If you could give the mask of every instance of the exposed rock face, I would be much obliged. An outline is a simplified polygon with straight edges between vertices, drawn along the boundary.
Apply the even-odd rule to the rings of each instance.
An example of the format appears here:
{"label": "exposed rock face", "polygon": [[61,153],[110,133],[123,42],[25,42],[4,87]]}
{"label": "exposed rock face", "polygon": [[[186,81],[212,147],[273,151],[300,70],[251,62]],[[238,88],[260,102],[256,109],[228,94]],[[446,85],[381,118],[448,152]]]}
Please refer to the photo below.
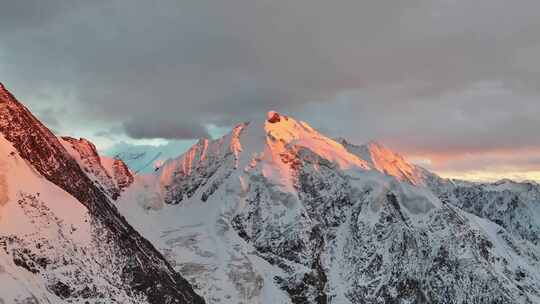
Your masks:
{"label": "exposed rock face", "polygon": [[268,122],[271,123],[276,123],[280,121],[281,119],[280,114],[276,112],[269,112],[268,115]]}
{"label": "exposed rock face", "polygon": [[[95,236],[107,244],[107,249],[102,254],[115,256],[113,261],[120,289],[133,298],[128,301],[155,303],[203,303],[202,299],[194,293],[191,287],[179,274],[175,272],[162,256],[152,245],[131,227],[117,211],[105,193],[88,176],[55,136],[7,91],[3,88],[0,92],[0,133],[14,148],[18,157],[22,158],[38,173],[46,179],[71,195],[88,208]],[[93,145],[83,141],[79,147],[83,163],[89,166],[88,171],[97,176],[108,178],[98,165]],[[71,298],[73,290],[62,281],[49,288],[60,298]],[[39,267],[32,266],[37,262],[28,263],[28,258],[21,258],[21,265],[32,272]],[[89,299],[98,299],[99,291],[90,291],[75,298],[79,299],[88,296]],[[38,245],[31,243],[18,248]],[[15,255],[14,250],[8,254]],[[66,264],[72,263],[67,259]],[[35,204],[40,204],[38,199]]]}
{"label": "exposed rock face", "polygon": [[[457,185],[409,163],[398,155],[379,145],[356,146],[327,138],[304,123],[287,116],[271,112],[262,124],[254,122],[238,126],[233,132],[216,141],[202,140],[181,157],[166,164],[155,175],[137,179],[118,204],[122,213],[164,251],[173,265],[192,282],[209,303],[464,303],[538,303],[540,299],[540,251],[536,238],[539,221],[536,191],[526,192],[516,201],[513,194],[504,199],[477,185]],[[155,205],[154,199],[169,202],[147,212],[138,212],[132,202]],[[154,230],[162,231],[156,237]]]}
{"label": "exposed rock face", "polygon": [[134,178],[129,169],[122,160],[109,158],[100,156],[94,144],[84,138],[78,139],[67,137],[62,137],[59,139],[70,155],[75,159],[86,174],[107,194],[114,200],[118,198],[123,190],[133,183]]}
{"label": "exposed rock face", "polygon": [[112,165],[113,180],[115,181],[116,185],[120,192],[124,190],[131,185],[134,181],[134,177],[126,164],[120,159],[114,159]]}

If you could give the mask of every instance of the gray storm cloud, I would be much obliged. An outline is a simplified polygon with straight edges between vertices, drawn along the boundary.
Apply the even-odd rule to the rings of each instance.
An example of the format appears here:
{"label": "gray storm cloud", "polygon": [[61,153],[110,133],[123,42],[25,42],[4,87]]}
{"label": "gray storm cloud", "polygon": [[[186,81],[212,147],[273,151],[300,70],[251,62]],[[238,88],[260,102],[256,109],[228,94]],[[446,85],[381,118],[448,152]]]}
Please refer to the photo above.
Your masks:
{"label": "gray storm cloud", "polygon": [[[187,138],[207,135],[206,125],[226,126],[264,116],[266,110],[275,109],[297,115],[323,129],[361,141],[370,138],[379,138],[404,151],[427,151],[431,153],[468,150],[481,151],[512,147],[539,147],[540,107],[540,61],[537,54],[540,49],[540,2],[531,0],[506,1],[498,0],[450,1],[445,0],[377,1],[267,0],[194,1],[166,0],[157,3],[139,0],[83,1],[0,0],[0,77],[33,108],[40,108],[42,94],[52,95],[47,102],[49,107],[67,110],[74,121],[56,118],[68,130],[77,122],[92,122],[92,127],[108,129],[111,124],[123,127],[114,129],[136,138]],[[47,114],[58,112],[52,108]]]}
{"label": "gray storm cloud", "polygon": [[188,123],[184,121],[163,121],[159,120],[152,123],[141,123],[136,120],[127,121],[123,126],[126,134],[131,137],[137,139],[151,139],[156,138],[179,139],[209,138],[211,137],[205,128],[195,123]]}

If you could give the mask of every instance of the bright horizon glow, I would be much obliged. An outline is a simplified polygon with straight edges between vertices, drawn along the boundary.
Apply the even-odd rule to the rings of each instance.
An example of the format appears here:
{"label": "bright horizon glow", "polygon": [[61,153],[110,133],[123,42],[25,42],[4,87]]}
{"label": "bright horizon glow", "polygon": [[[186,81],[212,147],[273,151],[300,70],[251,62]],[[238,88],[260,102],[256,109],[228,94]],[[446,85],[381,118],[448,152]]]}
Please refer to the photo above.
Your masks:
{"label": "bright horizon glow", "polygon": [[444,178],[456,179],[477,182],[493,182],[498,181],[504,179],[508,179],[519,182],[528,181],[533,181],[540,182],[540,171],[517,171],[501,172],[479,171],[466,171],[462,172],[456,171],[434,171],[435,173]]}

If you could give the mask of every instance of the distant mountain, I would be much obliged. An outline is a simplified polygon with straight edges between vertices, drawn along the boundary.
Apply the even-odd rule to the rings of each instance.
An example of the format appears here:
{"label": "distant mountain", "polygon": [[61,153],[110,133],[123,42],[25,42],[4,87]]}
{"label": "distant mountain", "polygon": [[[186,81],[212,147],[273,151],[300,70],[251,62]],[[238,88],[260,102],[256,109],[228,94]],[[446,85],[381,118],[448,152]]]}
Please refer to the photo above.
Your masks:
{"label": "distant mountain", "polygon": [[148,145],[137,145],[121,142],[116,144],[102,152],[105,155],[114,159],[119,159],[126,163],[133,173],[134,174],[138,174],[151,173],[168,159],[176,157],[188,148],[183,142],[173,141],[166,144],[156,146]]}
{"label": "distant mountain", "polygon": [[511,183],[479,184],[447,180],[408,162],[402,157],[377,143],[356,146],[342,139],[334,140],[322,135],[305,123],[271,111],[265,120],[241,124],[224,137],[216,140],[202,139],[180,157],[167,161],[153,174],[139,175],[117,202],[120,212],[161,251],[176,269],[189,280],[208,303],[528,303],[540,303],[540,248],[538,242],[540,219],[539,185]]}
{"label": "distant mountain", "polygon": [[88,141],[66,138],[59,140],[0,84],[0,303],[203,303],[202,299],[194,293],[190,285],[178,274],[155,248],[126,222],[111,202],[134,180],[123,162],[104,160],[97,156],[95,149]]}

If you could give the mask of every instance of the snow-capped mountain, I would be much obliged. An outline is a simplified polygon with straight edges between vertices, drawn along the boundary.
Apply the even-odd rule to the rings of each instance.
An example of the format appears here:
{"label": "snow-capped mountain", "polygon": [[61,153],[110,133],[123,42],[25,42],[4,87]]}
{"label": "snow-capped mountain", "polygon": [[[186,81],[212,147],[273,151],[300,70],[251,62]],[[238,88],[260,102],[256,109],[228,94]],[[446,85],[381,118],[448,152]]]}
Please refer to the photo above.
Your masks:
{"label": "snow-capped mountain", "polygon": [[305,123],[271,111],[264,120],[240,124],[230,133],[217,140],[202,139],[180,157],[167,161],[156,173],[138,176],[116,203],[121,213],[162,252],[177,271],[187,278],[208,303],[529,303],[540,303],[540,249],[537,238],[540,217],[537,185],[482,185],[446,180],[405,161],[403,157],[375,143],[359,146],[326,137]]}
{"label": "snow-capped mountain", "polygon": [[0,303],[204,303],[190,286],[168,263],[152,244],[135,231],[117,211],[110,198],[116,196],[132,182],[133,178],[123,163],[112,161],[108,162],[96,157],[94,146],[86,142],[67,139],[59,140],[0,84]]}
{"label": "snow-capped mountain", "polygon": [[168,142],[170,143],[155,146],[149,145],[135,145],[123,142],[120,142],[102,151],[102,154],[107,155],[114,159],[120,159],[132,170],[133,174],[141,174],[153,172],[162,165],[165,160],[178,157],[179,154],[186,149],[184,142],[174,141]]}
{"label": "snow-capped mountain", "polygon": [[330,139],[305,123],[275,112],[269,112],[265,119],[241,124],[218,140],[201,139],[184,154],[142,174],[119,159],[101,156],[88,140],[54,136],[0,85],[0,303],[228,303],[235,304],[314,303],[318,304],[419,303],[540,303],[540,185],[532,182],[518,183],[506,180],[486,184],[443,179],[425,169],[411,164],[398,154],[374,142],[356,146],[343,139]]}

